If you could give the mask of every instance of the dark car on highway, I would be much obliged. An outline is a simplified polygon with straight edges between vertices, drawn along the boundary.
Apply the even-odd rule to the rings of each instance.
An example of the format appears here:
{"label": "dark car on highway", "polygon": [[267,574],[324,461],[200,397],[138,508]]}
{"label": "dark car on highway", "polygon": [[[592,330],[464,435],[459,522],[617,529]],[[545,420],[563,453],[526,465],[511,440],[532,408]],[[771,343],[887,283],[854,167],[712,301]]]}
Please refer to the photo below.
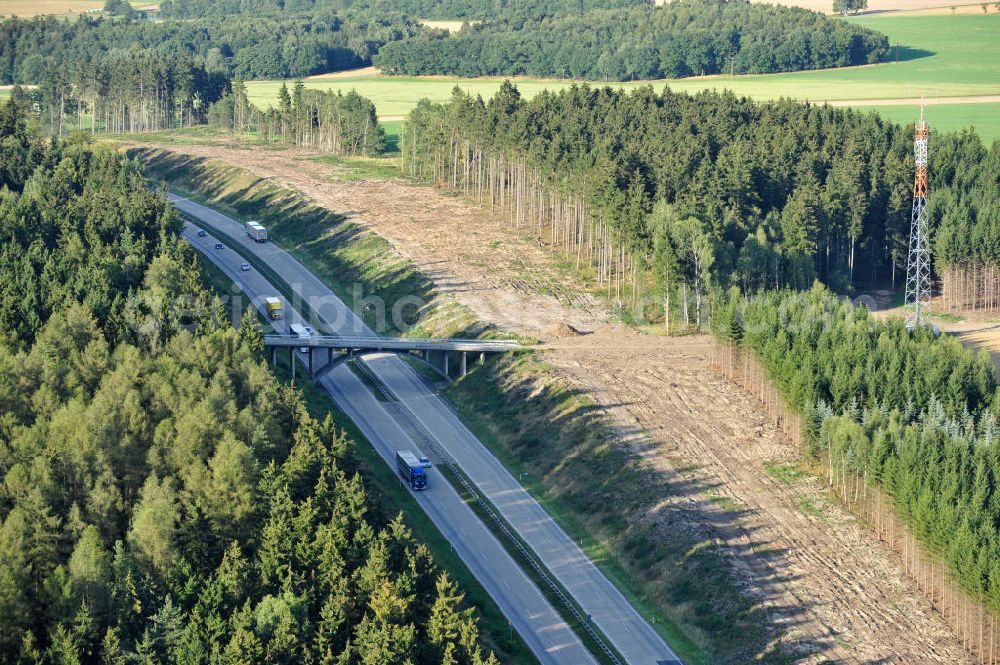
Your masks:
{"label": "dark car on highway", "polygon": [[214,246],[215,249],[224,249],[224,245],[220,242],[216,242]]}

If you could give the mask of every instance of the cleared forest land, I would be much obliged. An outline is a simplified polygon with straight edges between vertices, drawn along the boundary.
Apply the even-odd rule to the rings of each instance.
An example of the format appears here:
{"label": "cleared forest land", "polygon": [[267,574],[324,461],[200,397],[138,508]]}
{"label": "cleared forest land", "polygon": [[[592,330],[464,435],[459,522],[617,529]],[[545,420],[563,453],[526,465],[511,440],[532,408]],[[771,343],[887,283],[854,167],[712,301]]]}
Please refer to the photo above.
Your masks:
{"label": "cleared forest land", "polygon": [[[972,14],[923,16],[871,15],[847,19],[887,34],[895,57],[897,45],[899,62],[848,68],[773,75],[717,76],[610,84],[628,89],[651,84],[656,90],[667,84],[672,90],[695,92],[708,89],[729,89],[738,94],[761,99],[793,98],[817,102],[847,100],[866,110],[883,110],[874,100],[949,97],[986,97],[1000,93],[1000,13]],[[373,100],[382,119],[397,119],[407,113],[422,98],[445,102],[456,85],[472,93],[490,97],[497,91],[503,78],[413,77],[386,77],[366,69],[359,76],[313,77],[304,82],[309,88],[352,90]],[[959,107],[943,110],[942,130],[975,125],[987,142],[1000,136],[1000,114],[966,105]],[[247,84],[250,101],[265,108],[274,104],[281,81],[253,81]],[[518,78],[516,82],[523,96],[530,97],[545,89],[557,89],[573,84],[569,81]],[[889,118],[911,121],[899,107],[885,107]],[[934,128],[937,121],[932,113],[928,118]]]}
{"label": "cleared forest land", "polygon": [[[613,506],[631,537],[623,536],[615,520],[590,519],[595,542],[585,544],[594,556],[635,562],[619,573],[644,580],[647,602],[659,602],[678,587],[650,553],[669,545],[679,534],[725,553],[742,583],[781,634],[775,645],[812,654],[805,662],[970,662],[943,622],[902,576],[895,558],[843,509],[829,500],[821,484],[795,467],[796,449],[773,429],[750,396],[708,371],[711,342],[706,337],[664,338],[608,326],[600,302],[575,290],[569,270],[538,245],[505,231],[490,215],[432,188],[368,176],[358,165],[345,167],[300,150],[256,150],[227,146],[187,145],[175,149],[237,165],[278,184],[295,187],[326,208],[346,213],[386,238],[432,280],[437,288],[485,321],[551,338],[539,362],[497,368],[494,376],[474,374],[448,391],[455,403],[473,405],[503,387],[516,409],[482,419],[477,425],[493,435],[490,442],[501,457],[530,473],[528,484],[560,519],[590,518],[563,485],[565,470],[552,459],[611,447],[628,451],[654,472],[636,487],[672,488],[655,494],[655,503],[636,502]],[[594,412],[613,425],[612,434],[597,441],[564,439],[542,448],[530,444],[546,421],[568,423],[567,414]],[[548,336],[543,326],[562,316],[593,333],[579,337],[559,326]],[[494,299],[504,307],[483,307]]]}

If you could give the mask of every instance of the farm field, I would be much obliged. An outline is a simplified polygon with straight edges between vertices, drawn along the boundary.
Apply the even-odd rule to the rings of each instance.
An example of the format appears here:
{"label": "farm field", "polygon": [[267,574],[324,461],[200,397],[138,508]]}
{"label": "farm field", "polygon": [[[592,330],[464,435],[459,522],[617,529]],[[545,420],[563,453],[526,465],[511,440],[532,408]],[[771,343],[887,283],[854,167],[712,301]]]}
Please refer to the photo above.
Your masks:
{"label": "farm field", "polygon": [[[105,4],[104,0],[3,0],[0,4],[0,17],[16,16],[24,18],[42,15],[73,15],[102,9]],[[150,9],[158,6],[158,3],[140,2],[132,2],[131,4],[138,9]]]}
{"label": "farm field", "polygon": [[[932,131],[955,131],[971,126],[976,130],[987,144],[1000,139],[1000,102],[994,103],[960,104],[946,104],[926,106],[925,114]],[[857,110],[878,112],[883,118],[902,124],[912,123],[919,115],[919,104],[906,105],[856,106]]]}
{"label": "farm field", "polygon": [[[956,13],[968,12],[981,13],[982,11],[980,4],[957,4],[948,0],[869,0],[868,11],[873,12],[904,12],[908,13],[923,12],[943,12],[951,13],[954,6]],[[793,7],[800,7],[828,14],[832,13],[832,1],[826,0],[753,0]],[[988,7],[992,12],[997,10],[992,7]]]}
{"label": "farm field", "polygon": [[[899,61],[871,66],[774,75],[718,76],[612,84],[628,89],[644,85],[690,91],[725,88],[760,99],[788,97],[818,102],[846,100],[866,109],[876,105],[864,101],[927,97],[972,97],[1000,95],[1000,13],[941,16],[872,15],[847,19],[886,33],[895,48],[898,44]],[[413,77],[390,77],[373,74],[369,68],[360,76],[312,77],[304,82],[309,88],[352,90],[371,98],[383,120],[398,120],[423,98],[439,101],[447,100],[456,84],[469,92],[489,97],[499,86],[503,78]],[[948,128],[955,128],[974,124],[986,138],[1000,136],[1000,117],[987,110],[967,106],[947,110]],[[280,81],[255,81],[247,84],[251,101],[266,108],[275,100]],[[524,97],[530,97],[545,89],[558,89],[573,83],[567,80],[515,79]],[[887,117],[901,119],[905,106],[887,110]],[[970,122],[962,122],[962,113],[968,113]]]}
{"label": "farm field", "polygon": [[50,14],[76,14],[103,8],[104,0],[7,0],[0,3],[0,16],[8,16],[29,17]]}

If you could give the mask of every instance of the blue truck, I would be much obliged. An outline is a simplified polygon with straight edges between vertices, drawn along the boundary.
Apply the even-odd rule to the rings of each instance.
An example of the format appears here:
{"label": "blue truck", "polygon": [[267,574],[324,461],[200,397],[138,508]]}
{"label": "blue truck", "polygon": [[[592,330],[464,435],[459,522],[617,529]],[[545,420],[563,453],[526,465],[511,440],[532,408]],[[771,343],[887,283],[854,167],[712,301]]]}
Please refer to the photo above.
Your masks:
{"label": "blue truck", "polygon": [[396,450],[396,460],[397,468],[402,478],[413,490],[417,491],[426,489],[427,485],[427,475],[422,465],[414,453],[409,450]]}

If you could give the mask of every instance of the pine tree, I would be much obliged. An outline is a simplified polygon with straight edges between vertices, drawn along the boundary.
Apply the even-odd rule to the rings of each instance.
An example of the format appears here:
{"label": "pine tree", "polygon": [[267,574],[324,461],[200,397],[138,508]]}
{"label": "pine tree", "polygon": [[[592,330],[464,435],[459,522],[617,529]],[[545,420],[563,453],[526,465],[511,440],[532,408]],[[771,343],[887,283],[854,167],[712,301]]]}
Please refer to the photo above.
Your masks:
{"label": "pine tree", "polygon": [[255,354],[259,354],[263,353],[264,347],[264,340],[261,331],[256,312],[250,305],[243,315],[240,326],[240,338],[251,352]]}

